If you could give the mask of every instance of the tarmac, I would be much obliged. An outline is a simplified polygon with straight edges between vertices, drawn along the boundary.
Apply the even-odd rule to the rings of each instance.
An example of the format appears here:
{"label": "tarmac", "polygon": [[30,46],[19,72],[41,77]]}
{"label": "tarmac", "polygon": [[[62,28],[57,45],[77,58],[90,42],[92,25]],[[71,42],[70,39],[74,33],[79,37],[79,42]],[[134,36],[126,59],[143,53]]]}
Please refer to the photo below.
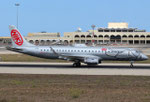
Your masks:
{"label": "tarmac", "polygon": [[72,75],[122,75],[139,76],[150,76],[150,64],[134,64],[134,68],[130,68],[130,64],[128,63],[103,63],[97,66],[88,66],[84,64],[80,67],[74,67],[73,68],[72,63],[48,63],[38,62],[40,63],[34,62],[0,62],[0,73],[21,74],[55,74]]}

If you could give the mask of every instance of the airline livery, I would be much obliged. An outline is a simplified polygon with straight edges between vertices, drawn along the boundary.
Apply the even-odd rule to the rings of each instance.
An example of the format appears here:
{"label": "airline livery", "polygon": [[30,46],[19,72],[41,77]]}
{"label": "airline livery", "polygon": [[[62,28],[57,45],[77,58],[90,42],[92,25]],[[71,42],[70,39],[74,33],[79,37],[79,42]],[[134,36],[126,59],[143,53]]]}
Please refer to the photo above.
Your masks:
{"label": "airline livery", "polygon": [[133,67],[133,62],[136,61],[141,61],[146,60],[149,58],[141,52],[135,49],[131,48],[127,48],[109,47],[98,47],[82,45],[66,46],[38,46],[31,44],[24,39],[24,38],[16,28],[15,26],[11,25],[9,27],[12,40],[12,46],[6,49],[13,51],[38,57],[42,58],[53,59],[60,59],[64,60],[73,61],[73,66],[77,66],[75,67],[81,66],[81,63],[84,63],[88,65],[96,65],[100,63],[105,60],[120,61],[130,61],[131,63],[131,67]]}

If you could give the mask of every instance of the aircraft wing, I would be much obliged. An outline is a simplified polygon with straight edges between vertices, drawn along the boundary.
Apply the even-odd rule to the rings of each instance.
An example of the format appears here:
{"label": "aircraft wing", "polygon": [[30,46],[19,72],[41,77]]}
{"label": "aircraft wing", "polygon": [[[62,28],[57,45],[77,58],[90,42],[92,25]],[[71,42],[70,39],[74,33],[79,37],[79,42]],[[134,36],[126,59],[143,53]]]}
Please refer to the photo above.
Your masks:
{"label": "aircraft wing", "polygon": [[58,55],[61,57],[65,57],[73,59],[83,59],[88,57],[93,58],[97,57],[98,56],[90,55],[85,55],[81,54],[83,55],[75,54],[62,54]]}
{"label": "aircraft wing", "polygon": [[58,58],[63,59],[71,61],[74,61],[79,60],[85,63],[99,63],[99,60],[101,60],[101,58],[97,56],[91,55],[85,55],[73,54],[67,55],[69,54],[62,54],[58,56],[60,57]]}
{"label": "aircraft wing", "polygon": [[73,53],[69,54],[60,54],[56,53],[54,49],[52,48],[50,49],[54,52],[53,53],[58,55],[60,59],[71,60],[71,61],[78,60],[84,61],[84,60],[88,58],[89,59],[97,59],[95,60],[102,59],[100,57],[93,55],[88,55],[84,54],[86,55],[82,54],[83,55],[79,54],[71,54]]}

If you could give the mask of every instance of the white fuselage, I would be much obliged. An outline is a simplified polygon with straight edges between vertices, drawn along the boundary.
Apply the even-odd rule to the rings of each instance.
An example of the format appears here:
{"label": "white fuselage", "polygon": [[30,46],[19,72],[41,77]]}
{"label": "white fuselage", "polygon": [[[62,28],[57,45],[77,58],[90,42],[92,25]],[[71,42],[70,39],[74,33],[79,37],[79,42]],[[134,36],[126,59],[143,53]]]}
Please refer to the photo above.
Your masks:
{"label": "white fuselage", "polygon": [[[23,50],[19,51],[19,52],[27,54],[34,56],[45,58],[52,59],[62,59],[75,60],[76,58],[81,56],[88,57],[94,56],[98,58],[100,61],[105,60],[111,60],[128,61],[139,61],[148,59],[148,57],[142,53],[134,49],[130,48],[124,48],[106,47],[83,47],[65,46],[37,46],[33,47],[18,47],[18,48]],[[81,61],[83,60],[81,59],[80,59]]]}

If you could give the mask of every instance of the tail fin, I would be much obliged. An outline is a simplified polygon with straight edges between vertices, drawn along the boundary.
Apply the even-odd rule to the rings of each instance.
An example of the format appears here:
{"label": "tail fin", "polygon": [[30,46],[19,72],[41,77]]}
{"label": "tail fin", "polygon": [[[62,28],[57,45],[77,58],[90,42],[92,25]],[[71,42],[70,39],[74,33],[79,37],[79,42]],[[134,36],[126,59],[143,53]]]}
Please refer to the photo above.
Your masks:
{"label": "tail fin", "polygon": [[9,28],[11,36],[12,43],[12,47],[17,47],[21,46],[19,47],[32,46],[36,46],[32,44],[31,44],[24,39],[24,38],[20,33],[15,26],[11,25],[10,24]]}

